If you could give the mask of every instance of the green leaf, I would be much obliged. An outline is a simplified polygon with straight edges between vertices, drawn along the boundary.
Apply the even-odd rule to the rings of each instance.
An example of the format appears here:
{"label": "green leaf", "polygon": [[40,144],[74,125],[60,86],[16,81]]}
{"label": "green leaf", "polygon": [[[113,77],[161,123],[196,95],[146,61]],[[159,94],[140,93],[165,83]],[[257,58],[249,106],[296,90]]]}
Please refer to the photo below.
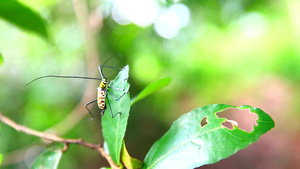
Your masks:
{"label": "green leaf", "polygon": [[132,105],[138,101],[142,99],[156,91],[164,87],[168,86],[171,80],[170,76],[165,78],[161,79],[153,83],[148,85],[140,94],[139,92],[139,95],[135,97],[131,100],[131,105]]}
{"label": "green leaf", "polygon": [[122,151],[122,156],[121,154],[122,161],[126,167],[128,169],[138,169],[142,168],[143,163],[137,159],[131,157],[128,152],[125,145],[125,142],[123,142]]}
{"label": "green leaf", "polygon": [[2,65],[3,61],[3,57],[0,51],[0,67]]}
{"label": "green leaf", "polygon": [[[143,168],[147,169],[160,168],[178,168],[182,169],[187,168],[193,168],[208,164],[214,163],[222,159],[226,158],[240,150],[245,148],[255,141],[257,141],[260,136],[268,131],[275,126],[274,122],[271,117],[260,109],[249,106],[243,106],[239,107],[222,104],[215,104],[202,107],[194,110],[189,113],[185,114],[175,121],[165,135],[156,142],[151,148],[145,158]],[[222,122],[227,120],[224,118],[219,118],[215,113],[229,108],[248,109],[252,112],[258,114],[257,126],[254,126],[254,130],[250,133],[237,128],[231,129],[222,126]],[[207,119],[207,124],[201,127],[200,123],[205,116]]]}
{"label": "green leaf", "polygon": [[57,167],[63,152],[62,151],[60,148],[56,147],[53,147],[49,148],[44,151],[36,158],[31,167],[31,169],[56,169]]}
{"label": "green leaf", "polygon": [[47,39],[48,37],[46,29],[46,24],[45,22],[38,14],[27,7],[18,2],[14,0],[0,0],[0,17],[17,26],[23,29],[31,31],[36,33],[42,36]]}
{"label": "green leaf", "polygon": [[[120,156],[122,145],[123,138],[124,138],[128,120],[130,107],[130,98],[129,93],[126,94],[117,101],[113,100],[112,93],[117,99],[121,96],[127,91],[129,90],[129,84],[127,83],[129,68],[128,64],[119,73],[110,86],[114,88],[119,88],[123,89],[125,83],[125,91],[116,90],[109,87],[106,102],[107,109],[102,119],[102,128],[104,139],[107,144],[108,149],[110,155],[115,163],[119,165],[120,163]],[[121,111],[121,115],[117,114],[113,119],[111,116],[110,108],[111,106],[113,115]]]}

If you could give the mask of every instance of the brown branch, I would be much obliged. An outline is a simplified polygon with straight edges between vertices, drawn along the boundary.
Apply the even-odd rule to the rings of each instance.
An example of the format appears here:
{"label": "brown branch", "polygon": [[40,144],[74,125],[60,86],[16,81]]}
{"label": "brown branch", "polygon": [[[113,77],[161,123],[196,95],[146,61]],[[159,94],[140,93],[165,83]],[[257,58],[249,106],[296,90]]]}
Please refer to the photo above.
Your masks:
{"label": "brown branch", "polygon": [[66,139],[47,133],[34,130],[22,125],[20,125],[5,116],[0,112],[0,121],[1,121],[11,127],[20,132],[23,132],[29,135],[31,135],[42,138],[46,140],[52,141],[55,142],[60,142],[66,144],[77,144],[93,149],[97,149],[102,146],[94,144],[86,142],[85,142],[81,139]]}
{"label": "brown branch", "polygon": [[97,152],[100,152],[103,157],[107,160],[110,165],[112,169],[120,169],[120,167],[115,164],[112,159],[111,156],[106,153],[103,147],[99,147],[97,150],[99,151]]}
{"label": "brown branch", "polygon": [[98,144],[94,144],[86,142],[81,139],[67,139],[59,137],[55,135],[31,129],[25,126],[21,125],[18,124],[2,114],[1,110],[0,112],[0,121],[20,132],[23,132],[29,135],[31,135],[42,138],[49,141],[58,142],[64,143],[65,145],[72,144],[76,144],[89,148],[98,150],[98,151],[108,162],[111,166],[113,168],[118,169],[119,167],[114,163],[112,159],[104,150],[102,146]]}

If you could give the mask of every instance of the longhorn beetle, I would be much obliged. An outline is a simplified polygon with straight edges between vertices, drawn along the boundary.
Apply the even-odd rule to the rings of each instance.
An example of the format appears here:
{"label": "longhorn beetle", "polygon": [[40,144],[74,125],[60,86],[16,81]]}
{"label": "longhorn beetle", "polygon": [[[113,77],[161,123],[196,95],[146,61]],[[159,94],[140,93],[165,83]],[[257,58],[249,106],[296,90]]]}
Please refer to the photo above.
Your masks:
{"label": "longhorn beetle", "polygon": [[[123,80],[124,84],[124,85],[123,89],[119,88],[116,88],[111,86],[113,82],[113,81],[108,82],[110,81],[103,75],[103,70],[102,72],[103,67],[115,68],[118,69],[122,70],[122,69],[110,66],[109,66],[99,65],[98,67],[101,77],[101,79],[100,78],[96,78],[79,76],[64,76],[52,75],[42,76],[35,79],[26,84],[25,87],[37,80],[44,78],[54,77],[55,78],[76,78],[83,79],[102,80],[101,81],[98,88],[97,89],[98,93],[97,94],[97,99],[91,101],[85,104],[85,107],[88,111],[92,118],[94,118],[94,117],[90,111],[87,106],[97,101],[97,104],[98,106],[101,110],[101,115],[103,116],[106,109],[107,108],[106,105],[105,101],[107,101],[108,104],[110,109],[111,117],[113,118],[118,114],[120,114],[121,117],[121,112],[117,112],[116,114],[113,114],[109,100],[105,98],[107,98],[107,94],[109,93],[115,101],[117,101],[122,98],[122,97],[128,93],[128,88],[126,92],[125,91],[125,86],[127,79],[127,78]],[[120,96],[118,97],[114,96],[114,94],[108,90],[110,88],[115,90],[124,91],[124,93]],[[105,61],[104,65],[106,63]]]}

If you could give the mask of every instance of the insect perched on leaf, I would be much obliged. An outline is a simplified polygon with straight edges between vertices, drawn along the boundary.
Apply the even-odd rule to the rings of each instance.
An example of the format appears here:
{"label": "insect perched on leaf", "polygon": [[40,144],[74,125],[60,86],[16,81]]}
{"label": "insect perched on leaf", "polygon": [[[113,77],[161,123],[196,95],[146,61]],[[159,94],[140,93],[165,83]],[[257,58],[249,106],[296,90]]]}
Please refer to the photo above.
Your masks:
{"label": "insect perched on leaf", "polygon": [[[107,94],[109,93],[116,102],[126,94],[129,92],[125,92],[125,86],[127,79],[124,79],[124,86],[121,90],[121,88],[116,88],[111,86],[113,82],[114,81],[110,81],[110,83],[107,78],[103,75],[101,66],[98,66],[99,71],[101,76],[101,84],[100,82],[98,89],[97,87],[98,92],[97,95],[97,99],[94,100],[86,104],[85,105],[85,106],[91,115],[93,117],[91,113],[87,107],[88,105],[97,101],[98,106],[101,110],[101,115],[104,115],[104,113],[106,109],[106,105],[105,100],[107,100],[107,102],[110,108],[111,117],[113,118],[118,114],[122,115],[121,114],[121,112],[117,112],[117,113],[113,115],[112,109],[111,109],[109,101],[107,98]],[[124,93],[120,96],[118,98],[116,97],[108,90],[110,88],[115,90],[124,91]]]}
{"label": "insect perched on leaf", "polygon": [[[95,99],[85,104],[85,106],[88,111],[92,117],[93,119],[94,117],[90,111],[87,106],[97,101],[97,104],[101,111],[101,115],[103,116],[106,109],[107,108],[106,103],[106,101],[108,105],[110,110],[111,116],[113,119],[118,114],[120,114],[121,117],[121,112],[117,112],[116,114],[113,114],[112,109],[110,103],[108,98],[107,100],[107,94],[111,95],[114,100],[117,101],[122,98],[122,97],[128,93],[128,88],[126,92],[125,89],[125,87],[127,79],[123,79],[124,84],[123,88],[120,88],[112,87],[113,83],[113,81],[109,81],[103,74],[103,70],[102,72],[103,67],[115,68],[121,70],[123,70],[122,69],[110,66],[106,66],[102,65],[101,67],[99,64],[98,68],[101,76],[101,78],[97,78],[78,76],[64,76],[52,75],[42,76],[35,79],[26,84],[25,86],[27,86],[37,80],[44,78],[48,78],[52,77],[57,78],[75,78],[84,79],[101,80],[101,81],[98,88],[97,87],[98,92],[97,95],[97,99]],[[123,91],[123,93],[121,96],[117,97],[108,89],[120,90],[118,91]]]}

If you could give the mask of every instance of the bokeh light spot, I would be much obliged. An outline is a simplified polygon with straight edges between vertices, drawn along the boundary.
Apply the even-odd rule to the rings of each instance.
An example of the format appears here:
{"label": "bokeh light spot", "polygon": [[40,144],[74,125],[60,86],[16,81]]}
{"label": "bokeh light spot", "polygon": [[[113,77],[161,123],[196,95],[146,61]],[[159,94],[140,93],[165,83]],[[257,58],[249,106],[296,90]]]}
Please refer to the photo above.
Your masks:
{"label": "bokeh light spot", "polygon": [[240,31],[241,29],[242,34],[248,38],[253,39],[258,38],[262,36],[267,32],[268,26],[267,20],[264,17],[264,16],[258,13],[251,12],[241,17],[239,21]]}
{"label": "bokeh light spot", "polygon": [[163,10],[160,14],[155,22],[155,23],[154,27],[156,32],[161,36],[169,39],[173,38],[177,35],[180,28],[182,28],[188,24],[190,17],[190,13],[188,7],[182,4],[174,4],[168,9]]}
{"label": "bokeh light spot", "polygon": [[151,25],[155,20],[157,16],[159,9],[159,7],[156,1],[150,0],[138,1],[140,0],[130,0],[126,1],[122,0],[115,0],[113,9],[112,14],[113,18],[117,23],[125,25],[124,24],[124,23],[128,24],[128,23],[132,22],[142,27],[145,27]]}
{"label": "bokeh light spot", "polygon": [[137,57],[133,65],[133,71],[136,77],[137,78],[141,81],[147,83],[151,82],[152,81],[157,77],[159,73],[161,68],[156,58],[150,55],[144,54],[146,55],[144,55]]}

